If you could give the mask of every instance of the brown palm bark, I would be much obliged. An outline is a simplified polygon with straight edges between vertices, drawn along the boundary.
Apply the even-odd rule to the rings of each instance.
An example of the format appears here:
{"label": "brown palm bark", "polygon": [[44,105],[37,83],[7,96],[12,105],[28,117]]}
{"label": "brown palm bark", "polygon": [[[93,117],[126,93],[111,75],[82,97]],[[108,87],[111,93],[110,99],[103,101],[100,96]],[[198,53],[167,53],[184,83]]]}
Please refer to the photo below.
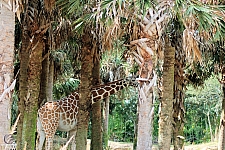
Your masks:
{"label": "brown palm bark", "polygon": [[3,3],[5,2],[5,4],[1,4],[0,9],[0,18],[1,22],[0,29],[1,32],[0,37],[0,85],[0,138],[0,149],[5,147],[1,147],[1,144],[4,144],[4,136],[10,133],[10,126],[11,118],[10,113],[12,101],[11,97],[12,91],[14,87],[13,86],[11,90],[10,87],[12,83],[13,75],[14,67],[13,69],[14,55],[14,40],[15,20],[15,16],[13,11],[12,9],[14,8],[9,9],[10,7],[11,6],[6,7],[7,4],[8,6],[8,1],[2,1]]}
{"label": "brown palm bark", "polygon": [[39,106],[39,107],[45,103],[45,102],[49,101],[48,96],[49,95],[48,91],[49,85],[48,87],[49,82],[48,79],[49,81],[49,77],[50,73],[49,70],[50,64],[49,55],[50,51],[49,48],[48,41],[47,41],[48,37],[46,37],[47,39],[46,39],[44,48],[43,52],[42,56],[43,54],[42,68],[41,77],[40,90],[40,94],[39,99],[40,97]]}
{"label": "brown palm bark", "polygon": [[82,150],[86,149],[87,143],[87,134],[89,118],[89,113],[88,108],[90,107],[91,103],[90,98],[91,100],[90,93],[90,88],[92,84],[92,80],[93,60],[93,55],[94,55],[92,47],[91,33],[86,31],[83,36],[82,38],[82,42],[81,63],[81,72],[80,85],[79,89],[80,97],[78,105],[79,109],[77,124],[76,141],[76,150]]}
{"label": "brown palm bark", "polygon": [[43,38],[45,33],[45,29],[40,28],[42,24],[39,19],[41,10],[37,10],[37,8],[41,8],[40,4],[42,4],[37,0],[35,1],[28,1],[26,4],[25,14],[22,23],[22,47],[19,55],[20,60],[19,93],[20,91],[19,98],[19,111],[21,115],[18,124],[17,145],[17,149],[35,149],[35,143],[36,123],[38,106],[40,87],[40,81],[42,69],[42,55],[44,42],[43,44]]}
{"label": "brown palm bark", "polygon": [[159,144],[159,150],[170,150],[171,140],[172,128],[173,116],[172,118],[173,110],[173,96],[174,92],[173,88],[174,82],[174,68],[175,52],[175,48],[171,46],[168,39],[167,38],[164,52],[163,77],[163,92],[160,106],[159,111],[160,109],[159,116],[159,140],[158,138]]}
{"label": "brown palm bark", "polygon": [[173,134],[172,141],[173,139],[174,150],[179,150],[183,148],[184,144],[184,134],[183,130],[184,124],[184,115],[185,111],[184,104],[184,96],[186,87],[185,80],[185,74],[183,69],[185,68],[186,62],[186,58],[182,48],[182,39],[181,34],[177,33],[174,33],[178,35],[174,35],[171,42],[172,46],[174,46],[176,50],[175,57],[174,79],[174,94],[173,113],[173,120],[174,118],[173,127]]}
{"label": "brown palm bark", "polygon": [[220,128],[219,139],[218,146],[218,150],[224,150],[225,148],[225,67],[223,67],[222,70],[222,76],[221,83],[223,95],[222,104],[222,109],[220,123]]}
{"label": "brown palm bark", "polygon": [[[92,117],[91,122],[92,127],[91,134],[91,150],[102,150],[102,122],[101,105],[101,101],[98,101],[92,105]],[[98,48],[95,44],[95,46],[93,46],[93,51],[95,51],[94,59],[93,61],[94,65],[92,73],[93,80],[92,81],[92,86],[100,84],[100,62]]]}

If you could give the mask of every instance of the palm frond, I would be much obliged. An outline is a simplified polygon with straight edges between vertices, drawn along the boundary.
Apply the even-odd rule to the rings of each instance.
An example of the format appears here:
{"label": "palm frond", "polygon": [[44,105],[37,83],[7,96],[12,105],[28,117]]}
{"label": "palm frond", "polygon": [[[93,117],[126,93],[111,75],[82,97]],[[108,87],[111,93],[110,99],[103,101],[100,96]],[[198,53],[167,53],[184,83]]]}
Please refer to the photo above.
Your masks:
{"label": "palm frond", "polygon": [[187,56],[192,59],[191,61],[195,60],[202,61],[201,55],[200,45],[217,41],[223,40],[225,36],[225,25],[224,27],[225,23],[224,21],[225,17],[225,11],[224,6],[216,5],[211,5],[204,3],[200,1],[190,0],[176,0],[175,3],[175,9],[174,9],[178,18],[180,19],[183,24],[185,28],[183,31],[183,48],[186,52]]}

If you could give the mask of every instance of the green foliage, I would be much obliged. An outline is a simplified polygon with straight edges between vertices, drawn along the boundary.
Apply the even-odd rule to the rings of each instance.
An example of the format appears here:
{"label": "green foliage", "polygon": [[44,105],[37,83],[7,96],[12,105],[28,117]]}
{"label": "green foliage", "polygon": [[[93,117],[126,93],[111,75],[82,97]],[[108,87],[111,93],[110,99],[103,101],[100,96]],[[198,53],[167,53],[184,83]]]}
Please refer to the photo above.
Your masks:
{"label": "green foliage", "polygon": [[201,2],[193,0],[187,0],[189,1],[183,0],[176,0],[175,3],[175,12],[174,12],[181,22],[188,28],[187,25],[192,22],[190,22],[190,18],[194,19],[191,26],[197,28],[194,30],[198,31],[197,34],[199,33],[206,32],[210,34],[210,40],[215,41],[219,41],[224,38],[225,32],[225,26],[224,17],[225,7],[222,5],[214,5],[204,4]]}
{"label": "green foliage", "polygon": [[210,117],[210,122],[212,127],[213,133],[219,124],[219,121],[221,109],[221,93],[220,84],[217,79],[216,76],[212,76],[212,77],[205,81],[204,83],[204,87],[200,88],[197,89],[192,86],[188,86],[187,88],[185,101],[186,113],[186,122],[184,130],[185,137],[187,142],[193,142],[197,143],[206,142],[210,140],[210,135],[209,126],[208,115],[207,117],[208,113]]}
{"label": "green foliage", "polygon": [[113,42],[113,49],[109,51],[105,51],[102,55],[101,62],[101,68],[100,73],[101,71],[101,77],[104,83],[105,82],[112,81],[114,80],[123,78],[127,76],[131,73],[133,73],[131,74],[138,72],[134,69],[134,65],[132,65],[128,62],[127,61],[125,57],[126,55],[127,49],[128,48],[124,46],[124,42],[119,40],[117,40]]}
{"label": "green foliage", "polygon": [[129,95],[131,95],[130,98],[122,101],[119,101],[112,96],[110,98],[110,105],[111,109],[113,105],[113,109],[111,111],[109,119],[109,139],[114,141],[129,142],[133,142],[134,134],[134,128],[136,120],[137,106],[137,97],[134,95],[137,95],[136,91],[134,91],[131,87],[130,90]]}
{"label": "green foliage", "polygon": [[78,88],[80,81],[78,79],[70,78],[63,83],[58,82],[54,84],[53,89],[53,93],[54,99],[61,99],[61,98],[66,96],[70,94]]}

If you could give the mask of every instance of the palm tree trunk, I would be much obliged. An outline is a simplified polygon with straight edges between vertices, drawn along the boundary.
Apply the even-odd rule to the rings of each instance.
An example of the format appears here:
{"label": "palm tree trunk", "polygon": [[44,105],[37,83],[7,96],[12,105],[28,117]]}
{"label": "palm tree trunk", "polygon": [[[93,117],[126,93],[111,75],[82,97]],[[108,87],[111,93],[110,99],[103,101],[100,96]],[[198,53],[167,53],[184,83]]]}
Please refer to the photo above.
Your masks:
{"label": "palm tree trunk", "polygon": [[[91,150],[102,150],[102,122],[101,105],[101,101],[98,101],[92,105],[92,121],[91,144]],[[94,65],[92,73],[93,80],[92,81],[92,86],[100,84],[100,62],[99,57],[98,50],[96,46],[94,46],[93,49],[95,51],[94,60],[93,59]]]}
{"label": "palm tree trunk", "polygon": [[166,41],[166,42],[164,54],[163,74],[163,94],[160,105],[159,120],[159,135],[158,139],[159,145],[159,150],[170,150],[171,139],[172,129],[172,124],[173,116],[172,118],[173,110],[173,97],[174,93],[173,89],[174,81],[174,68],[175,52],[175,48],[174,48],[168,44],[169,40]]}
{"label": "palm tree trunk", "polygon": [[52,101],[53,99],[53,92],[54,78],[54,63],[52,59],[50,59],[49,66],[49,71],[48,80],[47,95],[47,99],[48,101]]}
{"label": "palm tree trunk", "polygon": [[42,64],[42,52],[43,46],[41,42],[35,49],[31,52],[30,57],[28,69],[28,86],[27,97],[24,99],[25,107],[23,122],[23,128],[22,139],[23,139],[22,143],[23,148],[26,147],[26,149],[35,149],[35,138],[37,114],[38,106],[39,95],[40,87],[40,80]]}
{"label": "palm tree trunk", "polygon": [[184,134],[183,130],[184,124],[184,115],[185,111],[184,104],[184,95],[186,87],[184,74],[184,70],[186,63],[186,58],[182,48],[182,39],[181,35],[183,35],[177,31],[172,37],[172,39],[171,44],[176,48],[175,59],[174,78],[174,94],[173,113],[173,117],[174,121],[173,126],[173,140],[174,150],[178,150],[183,148],[184,144]]}
{"label": "palm tree trunk", "polygon": [[[143,58],[143,62],[141,65],[140,72],[139,74],[141,78],[139,82],[140,82],[139,94],[138,109],[138,115],[137,142],[137,150],[151,150],[152,148],[152,133],[153,123],[154,107],[153,88],[152,86],[156,79],[155,76],[153,77],[153,72],[152,68],[153,68],[152,58],[149,53],[145,51],[147,55],[143,55],[142,58]],[[152,77],[155,79],[151,79]]]}
{"label": "palm tree trunk", "polygon": [[50,75],[49,72],[49,64],[50,66],[49,57],[49,45],[48,47],[47,43],[45,43],[45,48],[43,52],[43,58],[44,58],[42,62],[42,66],[41,79],[40,92],[40,96],[39,107],[45,103],[45,102],[49,101],[48,98],[48,94],[50,94],[46,92],[48,92],[48,89],[49,85],[48,87],[49,81],[48,83],[49,75]]}
{"label": "palm tree trunk", "polygon": [[221,82],[223,95],[222,104],[222,109],[220,123],[220,130],[219,137],[218,146],[218,150],[224,150],[225,148],[225,67],[223,67],[222,72],[222,77]]}
{"label": "palm tree trunk", "polygon": [[[14,68],[13,69],[14,51],[14,40],[15,20],[15,16],[13,11],[6,8],[5,5],[1,6],[0,7],[0,18],[1,22],[0,29],[1,32],[0,37],[0,69],[1,67],[0,74],[0,102],[0,138],[0,150],[1,148],[1,144],[4,144],[3,137],[10,132],[11,112],[10,114],[12,100],[11,99],[11,92],[13,89],[7,92],[7,88],[9,88],[11,84],[13,78],[13,74]],[[3,94],[4,90],[6,92],[7,93]]]}
{"label": "palm tree trunk", "polygon": [[29,61],[29,51],[28,47],[30,47],[30,43],[29,38],[26,33],[27,33],[27,30],[23,30],[22,35],[22,42],[23,42],[19,57],[20,61],[20,65],[19,82],[19,97],[18,106],[18,110],[20,114],[20,118],[18,123],[17,126],[17,149],[23,149],[22,144],[23,140],[22,139],[23,123],[25,107],[24,100],[27,96],[28,86],[28,75],[27,73]]}
{"label": "palm tree trunk", "polygon": [[43,34],[45,33],[38,34],[36,31],[39,29],[40,23],[38,19],[40,14],[39,15],[40,10],[36,10],[37,8],[41,8],[40,4],[38,0],[34,1],[28,1],[27,5],[29,9],[33,8],[35,10],[31,13],[30,10],[24,10],[28,12],[27,14],[22,22],[23,27],[22,36],[22,46],[20,58],[20,85],[19,89],[20,93],[19,98],[19,110],[21,114],[19,123],[18,127],[17,144],[17,149],[35,149],[35,142],[36,124],[38,105],[39,96],[40,88],[40,78],[42,70],[42,63],[43,41]]}
{"label": "palm tree trunk", "polygon": [[79,89],[80,97],[78,105],[79,109],[77,124],[76,141],[76,150],[82,150],[86,149],[87,143],[87,134],[89,117],[89,113],[88,109],[91,104],[90,98],[91,100],[90,93],[90,88],[92,84],[92,80],[93,60],[93,54],[94,56],[92,49],[91,38],[89,33],[84,33],[83,37],[82,38],[83,42],[83,46],[81,54],[81,64],[82,62],[81,69],[80,87]]}

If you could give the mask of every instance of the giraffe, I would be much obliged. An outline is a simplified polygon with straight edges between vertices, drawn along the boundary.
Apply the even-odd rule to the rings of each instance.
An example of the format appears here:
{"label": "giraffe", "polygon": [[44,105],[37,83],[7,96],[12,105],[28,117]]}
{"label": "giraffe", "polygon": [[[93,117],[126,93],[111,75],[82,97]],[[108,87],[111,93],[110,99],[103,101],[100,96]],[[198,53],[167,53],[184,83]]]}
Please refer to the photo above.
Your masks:
{"label": "giraffe", "polygon": [[[60,100],[56,101],[51,101],[46,103],[38,110],[37,129],[39,139],[38,141],[37,148],[38,150],[42,150],[45,138],[46,138],[45,147],[46,150],[51,150],[53,146],[53,140],[56,130],[63,131],[72,131],[76,134],[77,115],[79,111],[78,104],[79,99],[79,95],[80,94],[75,91],[68,96]],[[123,79],[107,83],[108,84],[98,85],[91,88],[91,96],[92,104],[105,98],[128,86],[136,86],[137,84],[135,83],[133,78],[127,78]],[[72,143],[72,149],[75,149],[75,143],[76,142]]]}

